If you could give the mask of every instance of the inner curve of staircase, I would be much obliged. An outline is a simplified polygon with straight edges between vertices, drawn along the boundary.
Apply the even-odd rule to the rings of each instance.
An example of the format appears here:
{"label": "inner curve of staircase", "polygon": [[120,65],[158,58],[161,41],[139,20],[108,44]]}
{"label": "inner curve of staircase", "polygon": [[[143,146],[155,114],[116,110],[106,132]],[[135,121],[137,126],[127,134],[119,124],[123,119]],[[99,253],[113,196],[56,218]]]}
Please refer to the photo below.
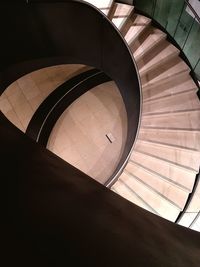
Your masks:
{"label": "inner curve of staircase", "polygon": [[[117,181],[109,184],[112,190],[119,194],[130,201],[147,210],[174,222],[183,210],[187,202],[189,196],[194,188],[196,177],[199,171],[200,155],[200,104],[197,94],[197,87],[190,75],[190,70],[188,66],[179,56],[179,50],[172,45],[167,39],[166,34],[152,26],[150,19],[134,12],[134,7],[108,1],[92,1],[87,1],[101,9],[119,29],[127,42],[131,50],[136,61],[140,76],[142,85],[143,103],[141,124],[138,137],[133,151],[128,163]],[[18,95],[12,96],[12,84],[10,88],[1,98],[1,109],[11,121],[16,121],[16,125],[24,131],[28,123],[27,114],[29,114],[29,119],[41,101],[40,96],[35,96],[39,98],[37,105],[33,102],[32,90],[27,93],[28,102],[30,99],[31,112],[26,105],[17,104]],[[195,194],[187,210],[187,214],[181,224],[186,226],[190,225],[190,223],[200,211],[200,183],[197,183]],[[193,229],[200,231],[200,218],[199,216]],[[21,88],[19,94],[27,95],[22,84],[27,80],[21,82]],[[16,114],[19,109],[20,116],[25,117],[16,119]],[[6,100],[12,98],[12,105]]]}

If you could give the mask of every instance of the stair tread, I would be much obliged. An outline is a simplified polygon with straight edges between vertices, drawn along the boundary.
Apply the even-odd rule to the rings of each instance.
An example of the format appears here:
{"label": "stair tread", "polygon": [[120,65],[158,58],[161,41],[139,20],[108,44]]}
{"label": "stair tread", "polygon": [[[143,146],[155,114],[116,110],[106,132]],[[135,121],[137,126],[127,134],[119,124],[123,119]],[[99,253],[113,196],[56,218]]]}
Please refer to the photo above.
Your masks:
{"label": "stair tread", "polygon": [[191,173],[189,174],[195,175],[199,172],[189,167],[186,167],[177,163],[175,163],[171,161],[153,154],[148,152],[142,151],[138,150],[140,149],[135,149],[133,153],[133,155],[136,153],[142,154],[146,156],[147,157],[153,158],[157,161],[160,161],[163,166],[165,165],[169,165],[173,167],[174,168],[180,169],[184,172]]}
{"label": "stair tread", "polygon": [[150,127],[171,128],[176,128],[192,130],[193,129],[195,130],[200,129],[200,111],[198,110],[191,111],[187,110],[189,111],[170,112],[166,112],[161,114],[150,114],[142,116],[141,123],[141,127],[145,127],[146,126]]}
{"label": "stair tread", "polygon": [[115,192],[128,200],[133,203],[151,212],[156,213],[156,211],[151,208],[137,193],[130,189],[127,185],[122,182],[124,181],[119,180],[112,186],[112,190],[116,191]]}
{"label": "stair tread", "polygon": [[183,147],[185,146],[178,145],[167,143],[165,143],[157,141],[154,140],[154,141],[147,139],[143,139],[140,138],[136,139],[140,141],[139,142],[147,143],[152,144],[159,146],[165,147],[173,149],[183,150],[190,153],[198,153],[199,155],[200,151],[196,149],[189,148]]}
{"label": "stair tread", "polygon": [[143,42],[134,53],[134,56],[136,60],[138,60],[145,54],[150,50],[157,44],[162,40],[166,38],[166,34],[161,31],[160,30],[155,28],[151,26],[149,28],[149,32],[150,32],[146,39]]}
{"label": "stair tread", "polygon": [[159,162],[164,166],[172,166],[174,170],[175,169],[180,169],[184,174],[184,172],[190,174],[191,176],[192,177],[198,173],[199,172],[195,170],[189,167],[189,168],[179,164],[158,156],[144,151],[140,151],[139,149],[135,149],[132,154],[131,157],[132,158],[134,158],[135,155],[140,154],[146,157],[147,158],[154,159],[157,163]]}
{"label": "stair tread", "polygon": [[170,130],[165,129],[153,128],[140,128],[139,136],[138,137],[142,139],[147,139],[151,141],[156,141],[172,145],[176,145],[190,149],[196,149],[200,151],[200,130],[198,131],[182,131],[178,129],[174,130],[168,129]]}
{"label": "stair tread", "polygon": [[154,87],[158,87],[163,86],[161,87],[167,86],[167,87],[175,89],[178,86],[184,87],[184,83],[186,83],[186,87],[187,89],[187,85],[190,84],[190,86],[198,87],[196,85],[189,74],[186,72],[179,72],[181,73],[177,73],[172,76],[167,76],[162,79],[159,80],[151,84],[150,84],[143,86],[143,91],[150,90],[154,88]]}
{"label": "stair tread", "polygon": [[147,73],[143,73],[145,74],[141,75],[142,86],[148,86],[152,85],[157,82],[167,78],[168,77],[172,77],[175,75],[180,74],[182,73],[187,74],[191,71],[190,70],[186,63],[184,62],[177,56],[178,57],[174,57],[173,60],[164,66],[160,67],[158,71],[152,70],[154,71]]}
{"label": "stair tread", "polygon": [[128,173],[135,176],[148,186],[154,191],[163,197],[168,201],[169,201],[174,205],[180,209],[182,209],[184,206],[190,192],[185,188],[178,186],[174,183],[170,182],[164,177],[146,168],[140,164],[133,161],[130,161],[127,165],[125,169]]}
{"label": "stair tread", "polygon": [[125,36],[125,39],[129,45],[130,44],[142,33],[142,31],[150,24],[151,20],[141,15],[137,15],[133,14],[136,16],[134,21],[133,21],[132,25],[129,29],[129,30]]}
{"label": "stair tread", "polygon": [[[143,103],[152,102],[162,100],[164,100],[168,98],[173,97],[180,95],[180,96],[186,94],[193,92],[196,94],[196,93],[198,89],[193,85],[190,87],[189,85],[187,89],[181,91],[175,92],[174,93],[173,88],[167,91],[161,90],[157,91],[155,95],[152,95],[155,93],[149,92],[143,92]],[[189,84],[190,86],[190,83]]]}
{"label": "stair tread", "polygon": [[118,29],[120,30],[123,25],[129,17],[133,11],[134,9],[134,7],[130,5],[118,3],[114,3],[114,5],[112,5],[113,13],[112,15],[112,11],[111,9],[111,13],[109,17]]}
{"label": "stair tread", "polygon": [[195,130],[200,129],[200,111],[198,110],[190,110],[186,111],[168,112],[159,113],[161,114],[156,113],[152,114],[147,114],[143,116],[142,115],[141,126],[144,127],[150,127],[171,128],[182,129],[186,130],[186,129],[190,130],[194,129]]}
{"label": "stair tread", "polygon": [[[152,55],[154,56],[148,57],[144,55],[140,60],[140,65],[139,70],[141,75],[146,72],[150,70],[150,68],[154,68],[158,67],[162,64],[165,64],[165,60],[166,61],[173,57],[178,55],[179,54],[179,50],[165,40],[160,44],[160,45],[155,48],[157,48],[155,52],[156,52],[156,56]],[[162,51],[158,50],[160,49],[159,46],[161,46]]]}
{"label": "stair tread", "polygon": [[176,209],[181,211],[183,209],[177,205],[172,201],[168,198],[166,197],[158,191],[144,182],[143,180],[134,174],[131,173],[126,170],[123,172],[128,176],[129,176],[131,180],[137,180],[137,182],[139,182],[144,188],[145,186],[145,189],[152,192],[158,199],[162,199],[162,201],[167,203],[170,207],[171,206]]}
{"label": "stair tread", "polygon": [[101,10],[105,15],[107,15],[112,4],[113,0],[82,0],[89,3]]}
{"label": "stair tread", "polygon": [[190,91],[188,92],[186,91],[184,92],[173,95],[173,94],[167,97],[163,98],[156,99],[146,102],[143,103],[143,114],[147,114],[155,112],[175,112],[181,110],[189,110],[200,109],[200,102],[197,96],[195,91],[188,90]]}
{"label": "stair tread", "polygon": [[181,209],[161,195],[157,193],[149,187],[147,186],[140,180],[136,177],[131,176],[125,172],[122,172],[124,173],[120,176],[119,180],[121,180],[135,192],[143,199],[147,199],[149,204],[152,208],[154,210],[159,214],[165,218],[174,221],[180,212],[182,210]]}
{"label": "stair tread", "polygon": [[144,127],[140,127],[140,129],[146,130],[144,129],[155,130],[165,131],[172,132],[176,131],[183,132],[191,132],[198,133],[200,132],[200,128],[195,129],[179,128],[173,128],[165,127],[167,128],[160,127],[142,126]]}
{"label": "stair tread", "polygon": [[200,112],[200,108],[196,108],[192,109],[180,110],[171,111],[155,112],[143,113],[143,115],[141,116],[146,117],[152,116],[156,117],[160,117],[168,115],[170,116],[171,115],[185,114],[193,112],[195,113],[199,113]]}
{"label": "stair tread", "polygon": [[[146,161],[138,162],[139,160],[136,159],[137,155],[137,153],[135,157],[134,155],[129,161],[130,164],[134,164],[145,170],[145,172],[146,172],[153,176],[157,177],[157,179],[160,179],[166,183],[173,185],[175,187],[177,187],[186,192],[189,193],[191,192],[191,188],[186,187],[184,184],[179,183],[179,181],[176,181],[168,177],[163,175],[163,173],[157,172],[156,171],[149,168],[150,166],[146,164]],[[156,163],[155,159],[154,162],[155,163]],[[145,154],[143,157],[146,156]],[[141,159],[140,157],[139,159]]]}
{"label": "stair tread", "polygon": [[178,165],[191,170],[195,172],[198,172],[199,168],[199,163],[200,153],[199,151],[189,150],[190,149],[177,148],[177,147],[164,144],[159,144],[155,142],[144,141],[138,139],[136,142],[135,146],[135,150],[140,152],[149,154],[169,162],[171,162]]}

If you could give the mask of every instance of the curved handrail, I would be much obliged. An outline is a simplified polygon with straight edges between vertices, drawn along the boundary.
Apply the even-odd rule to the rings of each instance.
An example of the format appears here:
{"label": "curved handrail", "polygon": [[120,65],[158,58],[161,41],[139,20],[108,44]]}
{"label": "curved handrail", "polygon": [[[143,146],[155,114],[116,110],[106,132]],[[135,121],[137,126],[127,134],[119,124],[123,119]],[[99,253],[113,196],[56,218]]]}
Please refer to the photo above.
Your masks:
{"label": "curved handrail", "polygon": [[[58,64],[75,63],[93,66],[103,71],[115,81],[119,89],[125,104],[128,120],[128,132],[125,147],[120,161],[111,179],[115,179],[127,161],[134,144],[135,138],[138,132],[141,105],[140,104],[140,82],[135,62],[127,45],[119,32],[104,14],[87,2],[77,1],[40,1],[34,0],[19,4],[2,4],[0,10],[1,14],[0,19],[1,31],[5,41],[0,43],[0,51],[5,52],[1,55],[0,68],[1,72],[0,79],[0,91],[3,92],[7,86],[20,77],[30,72],[40,68]],[[15,15],[20,13],[20,17]],[[76,16],[72,15],[76,12]]]}
{"label": "curved handrail", "polygon": [[198,20],[198,21],[200,25],[200,18],[192,6],[189,2],[188,0],[184,0],[187,5],[187,7],[188,5],[190,9],[194,15],[197,20]]}
{"label": "curved handrail", "polygon": [[79,96],[83,94],[89,90],[102,83],[110,81],[110,78],[100,71],[96,69],[92,69],[82,73],[72,78],[61,85],[52,92],[40,105],[34,114],[26,130],[26,134],[34,140],[38,142],[46,147],[50,135],[55,124],[64,111],[69,107],[72,102],[76,100]]}

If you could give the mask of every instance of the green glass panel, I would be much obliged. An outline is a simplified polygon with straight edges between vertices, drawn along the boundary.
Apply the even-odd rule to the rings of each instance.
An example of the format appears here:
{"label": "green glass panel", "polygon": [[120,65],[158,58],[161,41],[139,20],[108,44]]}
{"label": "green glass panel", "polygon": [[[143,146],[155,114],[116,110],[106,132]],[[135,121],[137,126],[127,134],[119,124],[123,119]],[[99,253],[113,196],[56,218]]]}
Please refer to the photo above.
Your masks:
{"label": "green glass panel", "polygon": [[169,12],[170,14],[171,4],[171,0],[168,1],[164,0],[157,0],[156,3],[154,15],[154,19],[158,22],[165,28],[167,24],[168,20]]}
{"label": "green glass panel", "polygon": [[134,1],[134,3],[135,7],[142,11],[151,16],[153,15],[154,8],[154,4],[155,0],[138,0]]}
{"label": "green glass panel", "polygon": [[183,10],[184,4],[184,0],[170,0],[172,1],[166,2],[170,3],[170,7],[166,24],[166,29],[168,33],[172,36],[174,36],[177,26]]}
{"label": "green glass panel", "polygon": [[187,39],[184,46],[183,50],[184,52],[187,56],[190,62],[192,67],[194,68],[197,62],[197,59],[200,58],[200,27],[199,23],[195,20],[194,19],[193,25],[191,29]]}
{"label": "green glass panel", "polygon": [[183,47],[187,39],[190,32],[192,26],[194,22],[194,18],[186,11],[187,6],[185,3],[184,6],[180,19],[178,26],[175,33],[174,38],[181,48]]}
{"label": "green glass panel", "polygon": [[200,81],[200,61],[199,59],[195,67],[194,71],[198,80]]}

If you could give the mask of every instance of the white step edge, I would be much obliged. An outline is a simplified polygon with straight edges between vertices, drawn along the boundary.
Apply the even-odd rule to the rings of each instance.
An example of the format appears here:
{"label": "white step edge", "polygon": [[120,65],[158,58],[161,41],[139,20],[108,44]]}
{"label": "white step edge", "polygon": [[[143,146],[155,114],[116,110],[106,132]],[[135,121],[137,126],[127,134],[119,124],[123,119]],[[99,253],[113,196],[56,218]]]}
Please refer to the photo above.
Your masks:
{"label": "white step edge", "polygon": [[126,170],[124,170],[125,175],[126,174],[133,179],[135,179],[146,188],[152,192],[156,195],[157,195],[157,197],[161,198],[168,203],[174,208],[178,210],[178,211],[182,211],[182,208],[180,207],[175,203],[163,195],[155,189],[153,188],[149,185],[148,185],[138,177],[135,175],[131,173]]}
{"label": "white step edge", "polygon": [[[145,209],[146,209],[151,212],[159,216],[162,216],[155,210],[142,198],[132,189],[125,183],[124,182],[124,181],[120,179],[113,185],[112,190],[115,190],[116,193],[125,198],[127,197],[123,196],[121,192],[120,192],[116,189],[114,188],[115,184],[119,183],[119,182],[123,184],[123,185],[129,193],[134,195],[134,197],[135,197],[141,202],[142,202],[143,205]],[[126,200],[128,200],[135,204],[136,205],[137,205],[136,203],[128,199]],[[139,207],[142,207],[143,208],[142,206]]]}
{"label": "white step edge", "polygon": [[145,129],[154,130],[165,131],[178,132],[176,131],[181,132],[189,132],[196,133],[200,133],[200,127],[199,129],[195,129],[179,128],[169,128],[171,127],[167,128],[169,127],[164,128],[162,127],[147,126],[143,126],[139,129],[141,129],[145,131]]}
{"label": "white step edge", "polygon": [[144,117],[159,117],[169,115],[184,114],[190,113],[192,112],[197,113],[195,112],[200,112],[200,109],[189,109],[185,110],[178,110],[174,111],[158,112],[146,112],[141,115]]}
{"label": "white step edge", "polygon": [[164,162],[166,162],[171,165],[181,169],[185,171],[189,171],[188,172],[197,174],[198,172],[198,171],[192,168],[188,167],[185,166],[178,163],[174,163],[174,162],[167,159],[164,159],[155,155],[145,152],[141,151],[140,150],[135,148],[134,151],[138,152],[151,157],[155,157],[154,158]]}
{"label": "white step edge", "polygon": [[194,92],[194,93],[198,90],[195,86],[194,88],[191,88],[181,92],[173,93],[163,96],[159,97],[156,97],[152,99],[151,98],[149,99],[143,99],[143,103],[153,103],[160,102],[160,100],[165,100],[169,99],[174,96],[182,95]]}
{"label": "white step edge", "polygon": [[190,189],[182,185],[177,182],[174,181],[167,177],[152,170],[141,164],[140,164],[137,162],[131,159],[130,161],[129,159],[129,163],[134,164],[138,166],[150,174],[155,176],[159,179],[161,179],[170,184],[176,187],[177,187],[185,192],[189,193],[188,194],[192,191]]}
{"label": "white step edge", "polygon": [[200,151],[196,149],[189,148],[185,148],[185,147],[172,144],[160,142],[158,141],[150,141],[152,140],[138,138],[137,140],[140,142],[158,146],[165,147],[163,148],[175,149],[190,153],[195,153],[200,154]]}

